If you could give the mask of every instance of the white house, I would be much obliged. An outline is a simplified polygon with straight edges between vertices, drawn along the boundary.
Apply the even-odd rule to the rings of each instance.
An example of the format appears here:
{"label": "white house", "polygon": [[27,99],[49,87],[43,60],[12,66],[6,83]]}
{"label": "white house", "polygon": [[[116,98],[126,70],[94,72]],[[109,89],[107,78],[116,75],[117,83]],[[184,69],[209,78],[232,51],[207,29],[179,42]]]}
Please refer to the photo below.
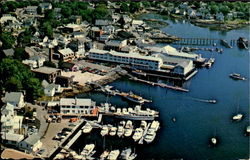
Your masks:
{"label": "white house", "polygon": [[43,13],[45,10],[49,10],[52,9],[52,4],[50,3],[40,3],[39,6],[39,8],[40,6]]}
{"label": "white house", "polygon": [[61,57],[61,59],[65,61],[70,60],[75,58],[74,52],[69,48],[64,48],[66,49],[62,49],[58,51]]}
{"label": "white house", "polygon": [[8,133],[4,132],[6,133],[1,132],[2,136],[1,134],[1,139],[3,143],[7,145],[11,145],[17,147],[18,147],[20,142],[24,139],[24,135],[12,133]]}
{"label": "white house", "polygon": [[25,9],[26,13],[29,14],[34,14],[32,15],[37,14],[37,8],[39,7],[35,6],[27,6]]}
{"label": "white house", "polygon": [[85,114],[89,115],[94,113],[93,112],[96,108],[96,103],[90,99],[76,98],[61,98],[59,102],[60,109],[60,113],[66,115],[70,115]]}
{"label": "white house", "polygon": [[22,150],[27,151],[29,153],[39,150],[42,146],[42,142],[40,140],[40,136],[37,134],[33,134],[31,135],[19,143],[19,149]]}
{"label": "white house", "polygon": [[17,116],[15,111],[14,110],[15,106],[12,105],[8,103],[6,105],[1,108],[1,131],[4,132],[15,133],[19,133],[20,129],[22,125],[23,116]]}
{"label": "white house", "polygon": [[30,58],[22,61],[22,63],[31,67],[31,69],[38,68],[42,66],[43,66],[43,65],[46,60],[44,57],[38,56],[34,56]]}
{"label": "white house", "polygon": [[224,21],[224,16],[221,12],[219,13],[218,13],[215,15],[216,19],[216,20],[220,21]]}
{"label": "white house", "polygon": [[6,92],[4,99],[3,97],[3,102],[5,103],[9,103],[13,105],[14,107],[15,105],[15,109],[19,109],[25,106],[24,97],[23,93],[21,92]]}
{"label": "white house", "polygon": [[55,95],[55,93],[61,93],[61,86],[57,84],[48,84],[44,89],[44,93],[46,96],[50,96],[51,97]]}

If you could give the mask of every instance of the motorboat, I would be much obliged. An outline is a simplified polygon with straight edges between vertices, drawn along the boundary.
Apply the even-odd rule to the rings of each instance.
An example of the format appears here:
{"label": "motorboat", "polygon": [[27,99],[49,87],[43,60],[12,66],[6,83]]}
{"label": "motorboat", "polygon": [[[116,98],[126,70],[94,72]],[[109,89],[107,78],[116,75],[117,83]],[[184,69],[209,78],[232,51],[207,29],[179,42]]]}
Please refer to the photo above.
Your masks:
{"label": "motorboat", "polygon": [[92,129],[92,128],[91,124],[87,122],[82,128],[83,133],[90,133]]}
{"label": "motorboat", "polygon": [[111,136],[115,136],[116,135],[117,127],[111,127],[109,135]]}
{"label": "motorboat", "polygon": [[93,144],[88,144],[83,148],[83,152],[82,150],[81,155],[86,156],[84,157],[90,156],[90,155],[93,151],[95,147],[95,145]]}
{"label": "motorboat", "polygon": [[144,139],[147,143],[150,143],[155,139],[156,133],[154,129],[148,129],[148,131]]}
{"label": "motorboat", "polygon": [[133,129],[132,121],[128,120],[125,126],[125,131],[124,136],[128,137],[132,135]]}
{"label": "motorboat", "polygon": [[160,126],[160,122],[158,121],[153,121],[150,127],[150,129],[154,129],[155,132],[158,130]]}
{"label": "motorboat", "polygon": [[231,118],[233,119],[231,120],[236,121],[240,121],[243,117],[243,115],[239,113]]}
{"label": "motorboat", "polygon": [[106,150],[100,155],[100,160],[103,160],[107,158],[110,152]]}
{"label": "motorboat", "polygon": [[147,127],[147,122],[143,120],[143,122],[142,120],[140,126],[143,130],[144,129]]}
{"label": "motorboat", "polygon": [[132,152],[131,148],[127,148],[129,149],[126,149],[122,151],[120,157],[122,158],[120,159],[128,160],[132,160],[136,158],[137,154],[133,153]]}
{"label": "motorboat", "polygon": [[133,141],[138,141],[142,138],[143,134],[143,129],[141,128],[136,128],[136,129],[132,138],[135,140]]}
{"label": "motorboat", "polygon": [[107,158],[109,160],[116,160],[118,157],[120,153],[120,151],[118,150],[114,150],[110,152]]}
{"label": "motorboat", "polygon": [[117,133],[118,137],[121,137],[124,133],[125,129],[124,131],[124,127],[126,123],[125,121],[121,121],[118,127]]}
{"label": "motorboat", "polygon": [[240,76],[242,75],[237,73],[233,73],[229,75],[229,77],[235,80],[246,80],[246,78],[242,76]]}
{"label": "motorboat", "polygon": [[216,137],[211,137],[209,142],[210,146],[216,146],[218,143],[218,141]]}
{"label": "motorboat", "polygon": [[109,127],[106,125],[105,124],[102,128],[101,132],[99,133],[103,136],[104,136],[108,134],[109,132]]}

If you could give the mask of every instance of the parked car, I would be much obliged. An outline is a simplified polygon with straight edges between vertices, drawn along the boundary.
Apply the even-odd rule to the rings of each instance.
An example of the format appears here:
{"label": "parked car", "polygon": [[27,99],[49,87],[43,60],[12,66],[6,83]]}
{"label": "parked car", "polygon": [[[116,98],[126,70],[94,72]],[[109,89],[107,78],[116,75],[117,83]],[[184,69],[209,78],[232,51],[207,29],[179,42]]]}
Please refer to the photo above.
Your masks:
{"label": "parked car", "polygon": [[77,125],[73,123],[69,123],[68,127],[69,126],[74,127]]}

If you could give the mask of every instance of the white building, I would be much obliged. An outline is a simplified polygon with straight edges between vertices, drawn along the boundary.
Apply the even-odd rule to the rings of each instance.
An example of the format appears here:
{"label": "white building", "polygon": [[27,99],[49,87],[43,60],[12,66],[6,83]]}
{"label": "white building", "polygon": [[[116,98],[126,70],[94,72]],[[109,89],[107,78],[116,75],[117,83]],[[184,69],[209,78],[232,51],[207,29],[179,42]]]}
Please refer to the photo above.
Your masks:
{"label": "white building", "polygon": [[44,89],[44,93],[46,96],[50,96],[51,97],[55,95],[55,93],[61,93],[61,86],[57,84],[48,84]]}
{"label": "white building", "polygon": [[58,51],[60,55],[62,60],[66,61],[69,60],[74,59],[75,56],[73,51],[69,48],[64,48],[66,49],[62,49]]}
{"label": "white building", "polygon": [[2,131],[1,135],[2,133],[1,138],[2,142],[7,145],[11,145],[15,147],[18,147],[20,142],[24,139],[24,135],[11,133],[5,133],[7,132],[3,133]]}
{"label": "white building", "polygon": [[12,105],[8,103],[6,105],[1,108],[1,131],[4,132],[15,133],[19,133],[20,129],[22,125],[23,116],[17,116],[15,111],[14,110],[15,106]]}
{"label": "white building", "polygon": [[60,113],[66,115],[72,115],[85,114],[89,115],[93,113],[93,111],[96,107],[96,103],[90,99],[74,98],[61,98],[58,105],[60,106]]}
{"label": "white building", "polygon": [[34,56],[29,59],[23,60],[22,63],[26,65],[30,66],[31,69],[38,68],[42,66],[43,66],[43,65],[46,60],[44,57],[38,56]]}
{"label": "white building", "polygon": [[135,68],[146,70],[159,70],[161,66],[163,63],[162,59],[157,57],[147,56],[140,55],[139,53],[127,53],[111,51],[102,50],[94,49],[90,49],[88,57],[91,59],[100,60],[118,63],[122,64],[126,64],[130,65]]}
{"label": "white building", "polygon": [[15,109],[20,109],[25,106],[24,97],[23,93],[21,92],[6,92],[4,99],[3,97],[3,102],[5,103],[9,103],[14,106],[15,106]]}
{"label": "white building", "polygon": [[21,142],[19,144],[19,149],[26,151],[29,153],[39,150],[42,146],[42,142],[40,140],[40,136],[37,134],[32,134]]}

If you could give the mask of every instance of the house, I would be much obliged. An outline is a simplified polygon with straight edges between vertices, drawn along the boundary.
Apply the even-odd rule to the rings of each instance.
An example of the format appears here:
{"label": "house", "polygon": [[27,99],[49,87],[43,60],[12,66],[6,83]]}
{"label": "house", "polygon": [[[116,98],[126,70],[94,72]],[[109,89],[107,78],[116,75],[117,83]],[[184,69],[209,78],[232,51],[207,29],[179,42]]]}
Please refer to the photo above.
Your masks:
{"label": "house", "polygon": [[12,133],[8,133],[4,132],[6,133],[2,133],[1,138],[3,144],[8,145],[15,146],[13,147],[18,147],[20,142],[24,139],[24,135]]}
{"label": "house", "polygon": [[1,18],[0,19],[0,23],[3,24],[8,22],[15,23],[21,23],[15,18],[17,17],[12,16],[9,14],[3,14]]}
{"label": "house", "polygon": [[82,20],[82,17],[80,16],[72,15],[72,17],[71,15],[69,19],[72,23],[77,24],[79,24],[77,25],[81,24]]}
{"label": "house", "polygon": [[51,97],[55,95],[57,93],[61,93],[62,92],[61,87],[60,85],[56,84],[51,83],[53,84],[48,84],[44,89],[44,93],[46,96],[50,96]]}
{"label": "house", "polygon": [[43,65],[46,60],[44,57],[40,56],[33,56],[30,58],[22,61],[23,64],[30,66],[31,69],[35,68],[39,68],[39,67],[43,66]]}
{"label": "house", "polygon": [[85,37],[85,33],[83,32],[73,32],[72,34],[73,38],[84,38]]}
{"label": "house", "polygon": [[45,10],[49,10],[52,9],[52,4],[50,3],[40,3],[39,6],[41,9],[41,10],[43,14]]}
{"label": "house", "polygon": [[111,36],[111,34],[102,34],[101,36],[100,34],[99,41],[104,42],[108,42],[106,41],[110,40]]}
{"label": "house", "polygon": [[73,77],[58,76],[57,75],[55,82],[56,84],[60,84],[60,86],[65,87],[70,87],[73,83]]}
{"label": "house", "polygon": [[71,60],[75,58],[74,52],[69,48],[65,48],[65,49],[58,50],[58,51],[60,55],[60,59],[64,61],[66,61]]}
{"label": "house", "polygon": [[7,49],[3,50],[4,55],[7,57],[13,57],[14,55],[14,49],[10,48],[12,49]]}
{"label": "house", "polygon": [[112,17],[113,23],[116,23],[120,18],[121,17],[120,14],[112,14]]}
{"label": "house", "polygon": [[41,80],[45,80],[44,79],[48,81],[50,83],[56,82],[55,81],[56,77],[61,75],[61,69],[60,69],[49,67],[44,66],[36,69],[33,69],[32,72],[34,72],[36,76],[37,77],[41,79]]}
{"label": "house", "polygon": [[208,14],[205,14],[203,18],[207,20],[211,20],[214,19],[212,15],[210,13],[206,13]]}
{"label": "house", "polygon": [[115,27],[111,25],[107,26],[102,26],[102,31],[106,34],[111,34],[115,33]]}
{"label": "house", "polygon": [[38,150],[42,147],[42,142],[40,140],[40,136],[37,134],[33,134],[31,135],[19,143],[19,149],[22,150],[27,151],[29,153],[34,152]]}
{"label": "house", "polygon": [[109,20],[97,19],[95,21],[95,26],[107,26],[111,24],[111,22]]}
{"label": "house", "polygon": [[215,16],[216,20],[220,21],[224,21],[224,15],[220,12],[221,13],[217,13]]}
{"label": "house", "polygon": [[96,103],[90,99],[76,98],[61,98],[59,102],[60,112],[61,114],[66,115],[92,115],[94,111],[96,108]]}
{"label": "house", "polygon": [[191,18],[196,18],[196,11],[190,8],[187,10],[187,16]]}
{"label": "house", "polygon": [[17,116],[15,110],[15,106],[12,105],[8,103],[2,107],[1,110],[1,131],[7,133],[19,133],[22,125],[23,116]]}
{"label": "house", "polygon": [[144,24],[145,23],[141,20],[133,20],[132,23],[132,27],[136,28],[140,26],[143,26]]}
{"label": "house", "polygon": [[37,13],[37,8],[39,7],[35,6],[28,6],[25,8],[25,12],[28,14],[36,15]]}
{"label": "house", "polygon": [[98,36],[99,38],[102,33],[102,30],[98,27],[92,27],[90,30],[90,37],[94,39],[98,38]]}
{"label": "house", "polygon": [[3,97],[3,102],[6,103],[8,103],[16,107],[14,108],[16,109],[20,109],[25,106],[24,97],[23,93],[21,92],[6,92],[5,95],[4,99]]}
{"label": "house", "polygon": [[82,26],[77,24],[67,24],[63,29],[62,27],[62,31],[65,33],[67,33],[80,32],[82,30]]}
{"label": "house", "polygon": [[123,46],[124,48],[127,44],[127,40],[109,40],[111,41],[107,41],[105,44],[105,49],[108,50],[113,50],[120,51]]}
{"label": "house", "polygon": [[61,66],[60,67],[61,69],[71,71],[78,71],[79,68],[76,64],[67,62],[62,62]]}

